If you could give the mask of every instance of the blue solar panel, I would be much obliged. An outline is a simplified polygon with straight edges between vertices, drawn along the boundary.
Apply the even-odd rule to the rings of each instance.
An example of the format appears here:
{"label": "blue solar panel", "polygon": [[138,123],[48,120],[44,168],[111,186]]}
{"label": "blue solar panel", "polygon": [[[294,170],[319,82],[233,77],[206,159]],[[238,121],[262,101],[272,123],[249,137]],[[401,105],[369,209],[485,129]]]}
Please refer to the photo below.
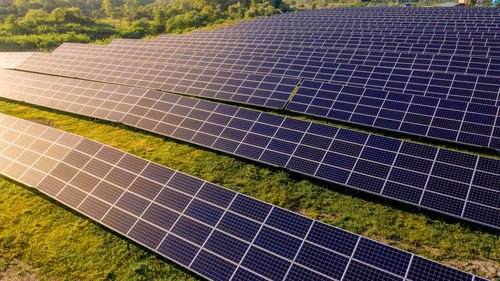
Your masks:
{"label": "blue solar panel", "polygon": [[[108,202],[97,193],[89,192],[97,187],[94,182],[80,188],[72,185],[69,180],[64,180],[65,173],[39,170],[11,158],[11,153],[2,146],[0,156],[7,165],[0,168],[0,173],[37,188],[65,204],[129,238],[210,280],[260,280],[264,277],[276,280],[300,280],[305,277],[314,280],[357,280],[365,278],[387,280],[402,280],[406,278],[413,280],[472,280],[474,276],[316,221],[175,171],[171,179],[178,178],[175,188],[190,198],[189,204],[180,210],[171,209],[168,205],[148,199],[131,190],[126,193],[149,202],[146,211],[134,214],[130,212],[137,208],[136,203],[132,202],[118,206]],[[51,167],[61,167],[81,170],[97,157],[88,142],[77,145],[83,138],[76,138],[69,142],[59,141],[54,144],[68,153],[55,155],[48,151],[37,154],[55,159]],[[15,132],[20,135],[14,145],[24,153],[29,151],[33,137],[29,136],[31,122],[0,115],[0,142],[9,144],[7,132]],[[155,171],[147,173],[148,177],[162,179],[157,173],[162,173],[163,167],[126,154],[122,159],[128,159],[129,167],[153,166]],[[105,190],[109,193],[123,193],[128,187],[121,187],[117,184],[110,184]],[[171,181],[167,184],[152,180],[156,184],[161,185],[162,191],[158,194],[165,194],[165,190],[175,191]],[[190,189],[197,182],[208,189],[199,190],[196,197],[189,195]],[[223,194],[225,208],[219,208],[217,203],[210,202],[217,194]],[[111,153],[109,158],[102,158],[107,163],[117,162]],[[14,164],[24,170],[19,173],[12,173]],[[21,126],[14,130],[12,124],[19,121]],[[48,185],[57,181],[63,184],[50,185],[52,189],[45,189]],[[137,177],[145,179],[139,172],[133,174]],[[31,174],[27,178],[22,174]],[[75,200],[83,203],[74,204]],[[75,163],[78,168],[69,163]]]}
{"label": "blue solar panel", "polygon": [[[365,88],[345,87],[338,89],[323,83],[304,81],[286,108],[291,111],[324,117],[330,119],[344,121],[385,129],[445,140],[464,143],[476,146],[490,147],[495,148],[496,142],[494,143],[496,127],[494,122],[498,109],[493,102],[491,106],[479,104],[467,103],[472,99],[456,101],[413,95],[398,94],[379,90],[375,91]],[[328,92],[327,88],[335,89]]]}
{"label": "blue solar panel", "polygon": [[[499,177],[497,167],[496,160],[472,155],[365,133],[236,107],[162,93],[156,101],[172,105],[168,108],[179,108],[178,114],[168,113],[164,119],[156,120],[129,113],[123,113],[123,120],[130,116],[139,120],[156,121],[157,125],[153,129],[141,128],[247,158],[266,163],[339,184],[391,198],[495,227],[498,220],[496,203],[482,197],[488,194],[496,195],[499,191],[495,187]],[[203,190],[202,182],[184,175],[167,171],[167,175],[159,180],[164,182],[169,177],[167,184],[174,189],[159,192],[155,202],[166,205],[181,212],[190,202],[188,195],[192,196]],[[236,212],[260,222],[265,221],[271,207],[249,198],[237,198],[231,208]],[[99,164],[104,168],[85,170],[103,176],[102,171],[111,170],[105,179],[121,187],[131,185],[137,190],[134,173],[118,168]],[[119,205],[137,201],[137,209],[128,211],[138,214],[147,206],[127,193],[120,201]],[[67,180],[77,173],[77,169],[59,168],[53,172]],[[26,101],[51,99],[40,95],[29,94],[19,98]],[[207,212],[205,222],[213,226],[220,214]],[[190,129],[188,120],[198,121],[200,130]],[[170,131],[165,131],[161,125],[168,125],[173,119],[175,124]],[[196,119],[188,117],[193,110],[206,112],[197,115]],[[488,215],[483,217],[479,216],[478,208],[487,209]],[[129,169],[139,170],[143,165],[133,166],[121,163]],[[301,238],[307,230],[297,229],[295,235]],[[155,108],[142,108],[149,112],[162,112]],[[276,222],[277,228],[290,226]],[[29,74],[41,80],[45,76]],[[96,148],[81,146],[84,151]],[[473,196],[468,197],[473,187],[479,189],[474,189]],[[77,176],[79,184],[86,181]],[[150,91],[144,90],[144,95],[150,95]],[[238,127],[245,122],[244,130]],[[139,97],[137,101],[148,98]],[[176,198],[175,202],[167,199]],[[186,133],[178,135],[181,130]]]}

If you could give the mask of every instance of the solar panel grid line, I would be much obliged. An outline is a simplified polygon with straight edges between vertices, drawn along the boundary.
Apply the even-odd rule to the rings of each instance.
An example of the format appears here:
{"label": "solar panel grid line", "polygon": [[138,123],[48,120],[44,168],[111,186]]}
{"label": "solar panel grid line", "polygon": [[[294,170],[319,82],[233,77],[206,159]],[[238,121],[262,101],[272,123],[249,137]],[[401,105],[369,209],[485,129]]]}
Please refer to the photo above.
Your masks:
{"label": "solar panel grid line", "polygon": [[[59,161],[66,156],[69,151],[63,154],[59,154],[60,158],[54,158],[58,155],[50,154],[42,154],[43,148],[41,152],[31,149],[31,146],[26,148],[15,143],[9,145],[22,149],[25,153],[27,151],[32,153],[38,155],[38,157],[29,168],[37,171],[42,174],[46,174],[51,171],[55,168],[54,164],[52,168],[49,166],[49,170],[45,171],[39,168],[34,166],[43,157],[50,159],[54,161]],[[47,141],[47,139],[43,139],[29,134],[25,132],[10,128],[0,124],[0,126],[5,129],[3,134],[7,134],[7,132],[16,132],[19,134],[16,139],[21,137],[24,135],[29,135],[34,138],[33,142],[37,140],[42,141]],[[66,146],[64,147],[69,148],[73,147],[58,143],[64,136],[62,133],[60,136],[53,140],[53,143],[48,145],[49,146],[45,148],[45,152],[51,151],[55,148],[61,146]],[[30,170],[27,169],[23,174],[19,175],[17,180],[22,183],[29,185],[34,183],[29,183],[23,180],[23,176]],[[9,166],[16,162],[17,158],[21,157],[22,152],[14,158],[11,158],[14,156],[3,155],[11,160]],[[48,132],[49,128],[47,128],[43,133]],[[6,170],[10,167],[6,166],[3,170]],[[1,115],[2,119],[6,119],[6,117]],[[39,184],[43,179],[42,177],[38,182]],[[26,166],[26,163],[21,163],[21,165]],[[5,150],[8,148],[7,146],[1,150]],[[73,137],[77,137],[76,135],[72,135]],[[3,139],[1,142],[5,142]]]}
{"label": "solar panel grid line", "polygon": [[[427,177],[426,182],[424,186],[423,191],[419,198],[418,205],[422,204],[422,199],[423,201],[424,194],[428,185],[429,185],[430,177]],[[434,156],[433,161],[432,159],[430,171],[433,171],[434,169],[435,163],[437,162],[437,158],[438,154],[437,152]]]}
{"label": "solar panel grid line", "polygon": [[368,162],[370,162],[369,160]]}
{"label": "solar panel grid line", "polygon": [[[283,280],[286,280],[292,268],[295,264],[296,260],[299,255],[299,253],[302,249],[312,229],[315,222],[313,221],[310,225],[304,238],[302,240],[301,238],[301,243],[297,251],[294,256],[290,265],[287,271],[284,276]],[[347,264],[346,269],[348,266]]]}
{"label": "solar panel grid line", "polygon": [[[291,156],[283,166],[285,167],[288,167],[292,158]],[[298,143],[302,143],[306,134],[302,134]],[[291,155],[294,155],[299,147],[298,144],[294,149]],[[312,123],[310,123],[304,131],[307,132],[311,127]],[[286,129],[293,130],[292,128],[288,128]],[[283,141],[287,142],[289,141],[285,140]],[[279,152],[281,151],[276,151],[275,149],[275,152]],[[336,134],[339,132],[336,132],[335,135],[336,137]],[[301,132],[299,131],[298,131],[296,132]]]}
{"label": "solar panel grid line", "polygon": [[[28,169],[26,169],[26,171],[18,177],[21,179],[23,178],[28,171]],[[10,166],[15,163],[15,161],[22,155],[20,155],[15,159],[10,159],[13,161],[10,165]],[[42,155],[39,155],[37,159],[32,163],[36,163],[39,160],[41,159]],[[29,168],[38,170],[39,172],[43,172],[39,170],[32,166],[29,166]],[[27,151],[29,151],[34,152],[28,148],[29,149],[25,149],[23,153]],[[9,166],[4,169],[6,170],[10,169],[9,168]],[[25,184],[27,183],[21,180],[22,183]],[[49,151],[51,147],[49,147],[48,149]],[[53,158],[52,158],[50,159],[57,160]],[[17,146],[20,148],[23,148],[19,146]],[[17,137],[19,138],[21,135]],[[33,142],[35,141],[34,139]],[[6,147],[5,149],[7,149]],[[25,164],[24,162],[23,164]]]}
{"label": "solar panel grid line", "polygon": [[[121,198],[125,193],[124,191],[116,200],[111,206],[106,213],[105,212],[100,221],[98,222],[101,222],[104,217],[109,213],[109,211],[116,207],[115,205]],[[118,161],[109,170],[103,177],[104,180],[113,170],[113,169],[117,168],[118,163],[126,156],[125,152]],[[78,210],[81,205],[85,202],[87,198],[91,196],[92,192],[97,188],[96,184],[88,193],[86,196],[75,209],[77,209]],[[102,145],[99,149],[100,150],[96,152],[96,154],[100,152],[102,149],[106,147],[106,146]],[[90,160],[87,162],[87,166],[89,164]],[[124,233],[124,235],[128,235],[128,233]],[[91,155],[87,155],[91,157],[93,156]],[[76,176],[78,174],[75,174],[75,178]],[[62,189],[60,192],[64,191]],[[124,211],[126,210],[121,210]]]}
{"label": "solar panel grid line", "polygon": [[[320,162],[321,163],[325,162],[325,158],[327,157],[327,153],[325,153],[322,158]],[[319,164],[314,173],[314,174],[318,174],[320,167],[320,165]],[[336,131],[334,136],[332,136],[334,140],[336,138],[338,133],[339,133],[340,130],[338,130]],[[333,145],[333,140],[329,145],[328,149],[326,151],[330,150]],[[302,141],[304,139],[301,139],[301,143]],[[347,182],[349,180],[348,178]],[[304,135],[305,137],[305,134]],[[294,153],[295,155],[295,152]]]}
{"label": "solar panel grid line", "polygon": [[[174,233],[172,233],[172,230],[182,217],[185,216],[185,212],[192,203],[205,183],[205,181],[200,188],[192,198],[191,198],[189,202],[183,209],[180,213],[176,220],[172,225],[172,226],[165,235],[162,240],[158,245],[155,250],[158,251],[161,246],[164,242],[168,235],[175,235],[179,238],[184,240],[187,242],[192,243],[192,241],[187,240],[182,237],[177,235]],[[170,177],[169,182],[171,181],[175,174],[179,171],[175,171],[171,178]],[[193,258],[191,262],[187,268],[189,268],[192,264],[193,261],[194,263],[195,258]],[[200,247],[196,255],[200,254],[199,253],[203,248],[204,247]],[[212,227],[211,233],[213,233],[213,229]],[[233,201],[236,197],[236,195],[233,199]],[[208,237],[205,241],[205,243],[208,239]],[[223,211],[227,211],[227,208],[226,210]],[[222,217],[221,215],[220,220]],[[158,195],[160,194],[159,192]]]}
{"label": "solar panel grid line", "polygon": [[[228,210],[229,209],[224,209],[223,213],[222,214],[217,221],[217,222],[214,227],[215,228],[212,228],[208,237],[211,237],[213,234],[215,230],[219,225],[222,219]],[[192,268],[191,267],[198,256],[201,252],[204,247],[205,249],[205,246],[208,241],[208,239],[206,239],[201,247],[189,265],[188,268]],[[234,196],[228,206],[231,206],[236,198],[236,196]],[[203,186],[199,189],[198,193],[201,191]],[[233,275],[236,273],[236,270],[234,270]],[[224,258],[225,260],[229,261],[231,261],[225,258]],[[196,197],[193,197],[193,201],[194,199]],[[190,201],[189,206],[191,203]]]}
{"label": "solar panel grid line", "polygon": [[[499,110],[494,118],[495,119],[494,123],[495,121],[495,124],[500,124],[500,117],[499,119],[500,112],[500,108]],[[492,146],[493,144],[493,139],[490,139],[488,146]]]}
{"label": "solar panel grid line", "polygon": [[[13,161],[17,161],[15,160],[21,157],[21,153],[14,157],[16,158],[11,158],[8,156],[6,156],[12,160]],[[22,136],[20,133],[14,140],[14,142],[16,141],[18,139],[22,137]],[[13,162],[4,168],[7,170],[9,169],[9,165],[10,166],[15,162]],[[34,139],[26,146],[30,146],[36,139]],[[23,149],[23,147],[18,146],[14,144],[12,145],[15,147],[17,147]],[[6,147],[2,148],[2,151],[8,149],[7,145]],[[38,155],[34,157],[39,157],[34,161],[38,160],[41,155]],[[0,134],[0,140],[1,138],[4,133]],[[21,173],[20,178],[22,178],[23,174],[22,175]],[[4,142],[3,139],[2,142]]]}
{"label": "solar panel grid line", "polygon": [[[479,162],[479,157],[475,162],[471,180],[469,184],[469,189],[468,187],[467,193],[465,197],[465,200],[468,201],[469,199],[470,194],[472,187],[474,183],[473,182]],[[461,215],[462,217],[465,213],[465,204],[462,210]]]}
{"label": "solar panel grid line", "polygon": [[[360,161],[362,153],[358,153],[358,154],[355,158],[355,160],[351,170],[348,176],[348,177],[345,182],[348,183],[350,182],[351,178],[353,175],[354,168],[358,166],[358,164]],[[362,144],[364,146],[366,146],[368,141],[368,138],[366,138]],[[332,144],[333,146],[333,141]],[[348,143],[350,142],[345,142]]]}
{"label": "solar panel grid line", "polygon": [[344,280],[344,278],[347,272],[348,267],[349,269],[350,264],[354,257],[354,255],[357,250],[359,244],[361,240],[361,237],[358,237],[358,238],[355,245],[354,249],[351,254],[349,258],[348,263],[345,269],[342,274],[342,278],[341,276],[340,280]]}
{"label": "solar panel grid line", "polygon": [[[408,266],[407,270],[406,268],[405,277],[404,275],[405,280],[408,280],[409,270],[410,272],[410,266]],[[414,262],[413,261],[415,255],[411,255],[409,263],[410,265]]]}
{"label": "solar panel grid line", "polygon": [[[385,180],[388,180],[388,178],[393,172],[393,170],[396,165],[396,162],[397,160],[395,156],[394,159],[393,159],[390,167],[389,170],[387,177],[386,176]],[[401,142],[398,147],[396,153],[396,154],[400,154],[401,153],[401,149],[403,145],[403,143]],[[381,194],[383,194],[386,187],[386,185],[384,185],[380,191]],[[432,167],[431,170],[432,172]],[[423,191],[422,193],[424,193]]]}
{"label": "solar panel grid line", "polygon": [[[256,247],[255,246],[255,242],[256,240],[258,235],[255,235],[250,243],[242,257],[238,263],[238,266],[242,266],[242,264],[249,252],[252,246]],[[268,213],[267,214],[264,220],[264,222],[268,219],[272,211],[274,210],[275,206],[272,206]],[[264,226],[264,223],[261,223],[257,232],[258,233],[260,233],[262,230]],[[233,280],[235,276],[236,272],[236,270],[235,270],[232,275],[230,279],[231,280]],[[268,278],[267,277],[259,273],[258,274],[264,278]]]}

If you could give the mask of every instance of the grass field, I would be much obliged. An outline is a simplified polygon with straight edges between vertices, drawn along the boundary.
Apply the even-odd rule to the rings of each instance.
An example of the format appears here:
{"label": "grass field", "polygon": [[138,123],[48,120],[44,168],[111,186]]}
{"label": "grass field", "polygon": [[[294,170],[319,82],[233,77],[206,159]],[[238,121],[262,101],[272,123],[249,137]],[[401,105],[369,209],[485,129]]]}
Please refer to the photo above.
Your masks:
{"label": "grass field", "polygon": [[[488,278],[500,280],[500,234],[492,230],[429,212],[420,211],[412,207],[360,193],[351,190],[245,160],[123,126],[0,100],[0,112],[47,125],[89,138],[198,177],[339,227],[432,259]],[[4,271],[12,264],[21,261],[33,268],[40,279],[76,280],[195,280],[199,277],[148,251],[39,193],[33,190],[3,178],[0,181],[0,272]]]}

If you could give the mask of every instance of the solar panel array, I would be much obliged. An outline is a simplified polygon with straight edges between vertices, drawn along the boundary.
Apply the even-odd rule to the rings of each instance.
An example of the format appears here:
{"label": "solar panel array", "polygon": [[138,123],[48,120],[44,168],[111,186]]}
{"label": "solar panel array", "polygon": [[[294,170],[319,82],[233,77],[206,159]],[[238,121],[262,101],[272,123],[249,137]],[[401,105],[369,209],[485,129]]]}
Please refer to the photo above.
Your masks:
{"label": "solar panel array", "polygon": [[[164,35],[155,40],[118,39],[107,45],[64,44],[51,54],[35,54],[17,67],[21,70],[64,76],[60,77],[0,69],[0,97],[121,123],[292,171],[499,229],[500,225],[500,160],[361,132],[179,95],[173,93],[276,109],[452,142],[500,150],[500,8],[423,8],[377,7],[304,11],[257,19],[212,31],[197,31],[181,36]],[[39,189],[69,206],[209,279],[218,280],[484,280],[479,278],[326,225],[83,138],[46,129],[51,139],[45,139],[42,127],[0,115],[0,145],[0,173]]]}
{"label": "solar panel array", "polygon": [[[500,133],[497,120],[500,95],[500,20],[496,8],[488,9],[475,8],[430,10],[422,9],[387,8],[383,9],[337,9],[327,12],[300,12],[250,21],[213,31],[201,31],[182,36],[163,35],[156,40],[116,40],[108,46],[64,44],[51,55],[30,58],[19,69],[162,90],[183,94],[286,110],[304,114],[469,145],[500,149]],[[300,82],[300,86],[292,98],[296,85]]]}
{"label": "solar panel array", "polygon": [[0,173],[35,188],[71,208],[208,279],[215,280],[422,280],[448,281],[452,280],[477,281],[484,279],[319,222],[154,163],[88,139],[31,122],[0,114]]}
{"label": "solar panel array", "polygon": [[0,72],[0,96],[70,112],[118,122],[231,154],[298,172],[303,174],[415,205],[496,228],[500,228],[500,189],[497,184],[500,178],[500,160],[448,150],[297,119],[157,91],[29,73],[4,70]]}
{"label": "solar panel array", "polygon": [[[149,44],[142,44],[120,45],[116,44],[111,46],[65,43],[55,50],[53,54],[62,55],[92,56],[96,54],[110,56],[116,58],[156,63],[188,64],[194,66],[201,64],[214,63],[206,66],[217,68],[224,67],[235,68],[241,65],[246,66],[242,70],[240,66],[237,70],[250,72],[269,73],[281,75],[298,76],[305,79],[316,76],[318,80],[328,80],[328,77],[317,76],[322,68],[331,72],[339,68],[346,68],[345,64],[367,66],[378,71],[375,67],[381,67],[380,72],[384,73],[384,68],[396,68],[429,71],[437,71],[461,74],[471,74],[498,77],[500,73],[497,69],[500,64],[500,60],[488,58],[429,54],[404,54],[400,53],[345,49],[329,49],[327,54],[312,53],[306,57],[302,55],[299,60],[294,55],[270,56],[264,56],[258,51],[247,50],[241,51],[236,50],[226,53],[214,53],[198,50],[198,48],[187,50],[170,49],[162,44],[154,48]],[[366,72],[371,68],[361,68],[359,72]],[[251,63],[256,64],[261,63],[253,68],[247,64]],[[272,72],[266,64],[272,64]],[[182,61],[183,58],[190,58],[186,61]],[[189,57],[196,57],[195,61]],[[265,63],[267,67],[260,67]]]}
{"label": "solar panel array", "polygon": [[[390,91],[365,88],[358,85],[351,86],[304,81],[287,106],[287,110],[345,121],[445,140],[493,148],[500,149],[500,132],[498,128],[496,102],[498,94],[484,92],[481,97],[439,99],[431,95],[427,97]],[[192,68],[187,65],[169,65],[111,59],[106,56],[80,60],[75,57],[47,57],[32,58],[28,63],[29,67],[23,68],[34,71],[143,87],[235,102],[278,108],[284,105],[293,93],[298,80],[284,77],[244,74],[209,68]],[[493,79],[493,83],[484,84],[493,78],[478,77],[479,81],[485,82],[476,84],[486,89],[490,87],[496,92],[500,86],[500,79]],[[447,81],[435,79],[436,83],[448,83],[448,88],[453,85]],[[495,104],[492,105],[469,103],[471,101]],[[260,86],[256,89],[251,89],[252,86]],[[462,78],[471,80],[467,75]],[[435,85],[434,89],[441,89]],[[265,81],[260,83],[255,80]]]}

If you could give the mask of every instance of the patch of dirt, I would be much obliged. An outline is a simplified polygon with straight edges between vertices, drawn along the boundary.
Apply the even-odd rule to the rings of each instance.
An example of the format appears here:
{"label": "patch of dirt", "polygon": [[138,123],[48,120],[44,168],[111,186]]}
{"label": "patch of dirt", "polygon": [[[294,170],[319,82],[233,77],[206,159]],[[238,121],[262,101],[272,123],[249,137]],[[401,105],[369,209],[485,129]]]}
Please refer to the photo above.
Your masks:
{"label": "patch of dirt", "polygon": [[0,281],[38,281],[39,279],[37,275],[37,269],[32,268],[28,265],[20,260],[15,259],[7,266],[6,271],[0,272]]}
{"label": "patch of dirt", "polygon": [[49,119],[45,118],[38,117],[36,118],[31,118],[26,120],[29,121],[34,122],[36,123],[47,126],[52,127],[56,127],[55,124],[54,120]]}
{"label": "patch of dirt", "polygon": [[443,261],[444,264],[457,268],[461,268],[468,272],[476,274],[481,273],[481,275],[492,280],[500,280],[500,263],[494,261],[486,260],[471,260],[463,261],[452,260],[448,261]]}
{"label": "patch of dirt", "polygon": [[335,221],[338,217],[339,215],[336,213],[332,214],[322,213],[311,213],[304,209],[302,209],[297,212],[300,214],[309,217],[313,217],[314,219],[321,220]]}
{"label": "patch of dirt", "polygon": [[431,247],[424,245],[423,248],[432,254],[436,256],[439,256],[445,253],[445,251],[441,249]]}

